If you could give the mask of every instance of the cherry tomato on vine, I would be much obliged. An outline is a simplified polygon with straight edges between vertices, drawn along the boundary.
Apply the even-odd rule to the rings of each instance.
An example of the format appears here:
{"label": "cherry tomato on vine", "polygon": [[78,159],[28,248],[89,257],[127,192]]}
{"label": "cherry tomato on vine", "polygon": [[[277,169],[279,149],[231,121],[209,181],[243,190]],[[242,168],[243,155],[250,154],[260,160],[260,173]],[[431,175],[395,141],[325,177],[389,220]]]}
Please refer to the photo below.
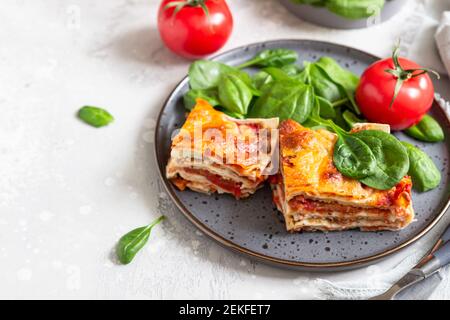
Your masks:
{"label": "cherry tomato on vine", "polygon": [[160,6],[158,16],[158,26],[161,37],[166,46],[175,53],[184,57],[193,59],[198,58],[214,53],[224,46],[231,34],[233,27],[233,19],[227,3],[223,0],[163,0]]}
{"label": "cherry tomato on vine", "polygon": [[434,87],[428,72],[436,73],[433,71],[421,67],[413,61],[403,58],[399,58],[399,48],[395,48],[393,57],[378,61],[371,65],[363,74],[356,92],[356,101],[362,113],[368,120],[372,122],[389,124],[393,130],[404,130],[418,123],[430,109],[433,103],[434,97]]}

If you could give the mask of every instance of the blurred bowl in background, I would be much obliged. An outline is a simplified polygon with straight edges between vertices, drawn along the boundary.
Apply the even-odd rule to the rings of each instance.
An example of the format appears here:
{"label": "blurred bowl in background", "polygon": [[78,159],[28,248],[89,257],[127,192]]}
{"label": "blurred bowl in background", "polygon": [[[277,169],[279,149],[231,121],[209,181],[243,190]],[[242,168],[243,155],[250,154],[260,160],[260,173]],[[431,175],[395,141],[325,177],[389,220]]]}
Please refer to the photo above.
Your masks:
{"label": "blurred bowl in background", "polygon": [[365,28],[373,26],[383,22],[389,19],[399,12],[408,1],[409,0],[387,0],[379,16],[355,20],[347,19],[336,14],[323,7],[316,7],[306,4],[298,4],[294,3],[290,0],[279,0],[290,12],[294,14],[302,20],[326,27],[340,29],[350,29]]}

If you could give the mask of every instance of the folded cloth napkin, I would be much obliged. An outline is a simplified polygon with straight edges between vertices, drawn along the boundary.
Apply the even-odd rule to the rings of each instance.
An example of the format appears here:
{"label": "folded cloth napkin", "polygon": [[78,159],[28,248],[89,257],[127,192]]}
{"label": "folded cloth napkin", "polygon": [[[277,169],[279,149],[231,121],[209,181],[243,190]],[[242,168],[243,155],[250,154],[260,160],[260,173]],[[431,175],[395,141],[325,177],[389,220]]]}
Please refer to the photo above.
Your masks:
{"label": "folded cloth napkin", "polygon": [[442,61],[447,69],[447,73],[450,74],[450,11],[443,12],[440,24],[435,35],[435,39]]}
{"label": "folded cloth napkin", "polygon": [[[441,17],[443,12],[450,12],[450,1],[432,0],[416,0],[411,2],[411,5],[406,8],[406,15],[402,25],[397,31],[392,31],[393,40],[401,39],[401,55],[415,61],[420,65],[433,69],[443,75],[448,73],[447,69],[441,61],[439,51],[436,45],[435,36],[436,30],[439,26]],[[447,44],[449,39],[447,36]]]}

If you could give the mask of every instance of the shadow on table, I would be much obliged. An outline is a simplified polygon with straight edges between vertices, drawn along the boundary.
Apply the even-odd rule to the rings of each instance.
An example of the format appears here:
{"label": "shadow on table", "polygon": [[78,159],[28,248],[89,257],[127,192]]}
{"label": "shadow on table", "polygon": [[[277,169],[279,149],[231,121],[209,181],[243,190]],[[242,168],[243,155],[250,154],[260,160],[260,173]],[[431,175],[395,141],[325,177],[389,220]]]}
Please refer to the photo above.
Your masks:
{"label": "shadow on table", "polygon": [[111,41],[110,45],[113,51],[121,57],[128,60],[141,63],[147,65],[155,65],[159,66],[166,65],[170,66],[186,64],[187,60],[174,54],[168,49],[165,46],[160,38],[157,28],[147,27],[145,28],[141,28],[128,30]]}

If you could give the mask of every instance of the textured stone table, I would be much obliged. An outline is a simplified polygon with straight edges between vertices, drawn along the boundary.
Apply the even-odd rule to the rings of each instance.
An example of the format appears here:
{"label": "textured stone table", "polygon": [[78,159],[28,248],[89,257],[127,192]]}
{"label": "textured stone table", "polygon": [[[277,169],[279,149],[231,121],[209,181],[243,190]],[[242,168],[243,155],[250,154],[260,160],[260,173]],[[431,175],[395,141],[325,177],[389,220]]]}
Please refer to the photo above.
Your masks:
{"label": "textured stone table", "polygon": [[[170,53],[161,45],[156,27],[157,0],[64,1],[56,0],[5,0],[0,4],[1,38],[0,57],[0,264],[0,298],[205,298],[295,299],[324,297],[317,289],[317,277],[338,283],[358,280],[366,284],[381,278],[412,252],[423,252],[432,244],[443,225],[414,246],[379,264],[351,272],[328,274],[313,274],[282,270],[257,263],[222,248],[197,231],[173,207],[161,187],[155,167],[152,143],[156,116],[165,98],[177,82],[186,74],[189,62]],[[382,56],[389,55],[395,40],[404,34],[405,23],[416,13],[417,0],[388,23],[365,30],[345,31],[329,30],[299,21],[273,0],[229,0],[235,19],[235,29],[232,39],[223,50],[253,42],[282,38],[302,38],[326,40],[357,47]],[[135,227],[147,224],[162,213],[169,217],[163,226],[155,229],[149,244],[129,267],[115,265],[111,251],[121,235]],[[104,106],[116,117],[116,122],[109,127],[97,130],[83,124],[74,117],[78,108],[86,104]],[[433,48],[421,53],[413,48],[409,53],[423,63],[439,65]],[[442,1],[424,1],[432,25],[440,10],[435,6]],[[445,279],[433,297],[450,299],[449,280]]]}

